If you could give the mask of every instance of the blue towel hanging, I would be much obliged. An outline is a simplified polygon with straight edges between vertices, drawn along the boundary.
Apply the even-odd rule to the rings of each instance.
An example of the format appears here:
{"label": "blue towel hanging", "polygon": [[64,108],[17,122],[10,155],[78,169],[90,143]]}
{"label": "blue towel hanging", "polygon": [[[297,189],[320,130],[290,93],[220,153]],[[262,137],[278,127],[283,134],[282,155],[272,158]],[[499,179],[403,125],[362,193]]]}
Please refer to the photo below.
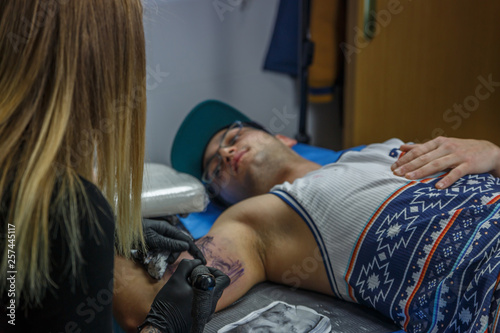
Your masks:
{"label": "blue towel hanging", "polygon": [[299,21],[299,0],[287,0],[285,1],[280,1],[273,34],[264,65],[264,69],[289,74],[295,77],[298,75],[298,60]]}

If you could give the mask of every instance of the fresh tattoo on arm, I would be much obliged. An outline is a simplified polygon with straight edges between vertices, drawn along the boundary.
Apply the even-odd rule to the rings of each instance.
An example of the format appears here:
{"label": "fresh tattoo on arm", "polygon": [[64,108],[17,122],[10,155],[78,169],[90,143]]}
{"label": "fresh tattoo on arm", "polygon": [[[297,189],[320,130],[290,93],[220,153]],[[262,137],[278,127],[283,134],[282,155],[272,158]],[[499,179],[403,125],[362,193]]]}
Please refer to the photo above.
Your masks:
{"label": "fresh tattoo on arm", "polygon": [[[231,285],[235,282],[244,274],[244,270],[243,265],[241,261],[230,257],[229,254],[223,256],[220,254],[224,253],[220,246],[214,242],[214,236],[205,236],[196,241],[197,246],[203,253],[207,261],[207,266],[209,266],[218,269],[227,275],[228,275],[231,280]],[[172,265],[168,265],[167,270],[172,274],[177,269],[177,264]]]}
{"label": "fresh tattoo on arm", "polygon": [[221,252],[221,249],[213,242],[214,236],[206,236],[201,238],[196,242],[199,248],[203,253],[209,263],[209,266],[213,267],[220,270],[230,277],[231,281],[231,284],[240,278],[244,273],[244,269],[242,263],[238,260],[234,260],[227,256],[224,258],[217,254]]}

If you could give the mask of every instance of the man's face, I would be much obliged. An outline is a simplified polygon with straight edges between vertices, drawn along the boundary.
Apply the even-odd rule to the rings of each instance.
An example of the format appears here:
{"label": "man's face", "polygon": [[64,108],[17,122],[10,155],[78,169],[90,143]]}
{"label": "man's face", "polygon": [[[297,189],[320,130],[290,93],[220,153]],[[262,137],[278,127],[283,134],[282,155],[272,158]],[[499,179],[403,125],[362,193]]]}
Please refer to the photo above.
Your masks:
{"label": "man's face", "polygon": [[[289,149],[282,142],[266,132],[249,127],[235,128],[228,131],[224,130],[219,131],[210,141],[205,151],[203,163],[209,175],[214,175],[212,186],[216,192],[220,193],[221,197],[228,202],[233,203],[255,195],[266,193],[270,188],[264,189],[262,185],[272,182],[273,172],[284,149]],[[220,157],[214,157],[218,153]],[[220,168],[216,167],[220,164]]]}

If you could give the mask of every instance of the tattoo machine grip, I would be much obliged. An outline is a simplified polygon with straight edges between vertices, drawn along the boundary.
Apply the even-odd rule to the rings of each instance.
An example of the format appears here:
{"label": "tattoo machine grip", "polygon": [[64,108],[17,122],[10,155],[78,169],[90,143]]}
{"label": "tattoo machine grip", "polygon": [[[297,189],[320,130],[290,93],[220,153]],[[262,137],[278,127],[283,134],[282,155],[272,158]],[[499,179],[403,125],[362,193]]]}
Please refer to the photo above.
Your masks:
{"label": "tattoo machine grip", "polygon": [[196,288],[197,289],[206,291],[208,290],[212,290],[215,286],[215,277],[211,274],[201,274],[194,277],[196,278],[192,280],[192,287]]}
{"label": "tattoo machine grip", "polygon": [[206,266],[201,265],[194,268],[191,274],[191,282],[193,289],[193,304],[191,314],[193,322],[191,329],[191,333],[202,333],[207,322],[212,313],[212,300],[213,290],[215,286],[215,277],[210,272]]}

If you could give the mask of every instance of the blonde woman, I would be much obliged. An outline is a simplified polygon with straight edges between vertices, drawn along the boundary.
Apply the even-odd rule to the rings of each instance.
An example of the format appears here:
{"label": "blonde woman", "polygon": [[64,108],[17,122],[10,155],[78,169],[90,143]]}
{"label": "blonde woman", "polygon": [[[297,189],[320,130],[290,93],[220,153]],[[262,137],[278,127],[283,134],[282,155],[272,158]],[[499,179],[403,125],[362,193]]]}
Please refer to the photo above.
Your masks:
{"label": "blonde woman", "polygon": [[[0,271],[1,307],[0,332],[112,332],[113,261],[115,252],[126,257],[132,248],[145,249],[140,210],[144,147],[145,115],[145,55],[141,4],[139,0],[1,0],[0,5],[0,203],[1,251]],[[190,301],[183,300],[193,293],[185,278],[200,261],[183,262],[175,281],[180,286],[173,295],[168,288],[161,291],[153,304],[150,321],[145,321],[144,330],[153,331],[184,332],[190,329]],[[184,324],[172,323],[172,310],[178,315]]]}

